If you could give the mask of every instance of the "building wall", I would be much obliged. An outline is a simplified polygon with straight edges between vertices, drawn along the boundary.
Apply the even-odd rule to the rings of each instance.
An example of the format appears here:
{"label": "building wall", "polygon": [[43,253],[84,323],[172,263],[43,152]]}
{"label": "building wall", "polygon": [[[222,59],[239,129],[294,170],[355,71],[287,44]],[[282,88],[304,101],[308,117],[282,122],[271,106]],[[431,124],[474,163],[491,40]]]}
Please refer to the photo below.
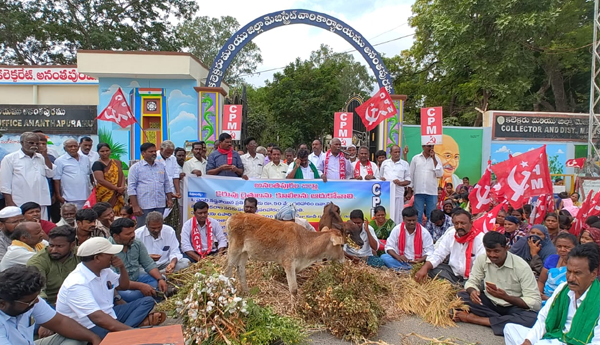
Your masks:
{"label": "building wall", "polygon": [[98,85],[18,85],[4,84],[0,86],[0,104],[28,105],[32,104],[49,105],[97,105],[99,100],[98,93]]}

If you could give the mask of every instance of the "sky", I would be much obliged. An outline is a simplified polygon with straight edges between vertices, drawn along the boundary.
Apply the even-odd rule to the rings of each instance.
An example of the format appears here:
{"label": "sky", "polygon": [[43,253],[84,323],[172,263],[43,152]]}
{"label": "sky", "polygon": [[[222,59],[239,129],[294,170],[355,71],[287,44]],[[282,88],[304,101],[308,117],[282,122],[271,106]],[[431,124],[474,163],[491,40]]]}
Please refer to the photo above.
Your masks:
{"label": "sky", "polygon": [[[242,27],[253,20],[269,13],[292,9],[306,9],[327,14],[339,19],[355,29],[372,44],[379,53],[389,57],[399,54],[402,50],[411,48],[413,37],[398,38],[415,32],[407,23],[411,13],[412,0],[329,0],[325,1],[309,0],[250,1],[244,0],[231,0],[226,2],[198,1],[200,9],[198,15],[202,16],[219,17],[228,15],[236,18]],[[280,27],[264,32],[253,40],[261,50],[263,62],[256,70],[265,72],[245,78],[248,83],[255,86],[263,86],[265,80],[272,80],[272,75],[282,69],[272,70],[273,69],[283,67],[292,62],[298,57],[304,60],[309,58],[311,52],[318,49],[321,44],[327,44],[336,52],[342,52],[354,49],[351,45],[338,35],[316,27],[301,24]],[[360,54],[354,51],[354,59],[368,66]],[[375,44],[395,39],[391,42],[379,45]]]}

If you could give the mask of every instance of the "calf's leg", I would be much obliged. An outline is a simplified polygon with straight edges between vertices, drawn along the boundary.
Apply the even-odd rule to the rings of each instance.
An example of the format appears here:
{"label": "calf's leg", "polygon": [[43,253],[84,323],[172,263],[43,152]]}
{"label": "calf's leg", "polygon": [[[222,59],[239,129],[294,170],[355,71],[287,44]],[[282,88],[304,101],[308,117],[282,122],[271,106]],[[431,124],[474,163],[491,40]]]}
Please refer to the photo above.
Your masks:
{"label": "calf's leg", "polygon": [[237,266],[238,275],[242,287],[242,291],[245,293],[248,292],[248,288],[246,278],[246,274],[245,267],[248,260],[248,253],[246,252],[242,252],[238,257],[237,263],[236,268]]}

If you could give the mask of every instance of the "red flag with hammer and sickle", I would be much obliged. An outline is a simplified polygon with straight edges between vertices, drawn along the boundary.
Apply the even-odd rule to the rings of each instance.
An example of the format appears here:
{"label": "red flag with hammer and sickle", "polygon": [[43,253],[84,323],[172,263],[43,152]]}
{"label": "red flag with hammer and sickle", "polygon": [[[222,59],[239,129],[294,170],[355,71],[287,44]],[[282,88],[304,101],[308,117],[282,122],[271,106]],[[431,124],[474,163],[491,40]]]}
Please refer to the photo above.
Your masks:
{"label": "red flag with hammer and sickle", "polygon": [[123,128],[124,128],[137,122],[133,114],[120,87],[114,94],[111,100],[108,105],[100,114],[97,118],[98,120],[109,121],[114,122]]}
{"label": "red flag with hammer and sickle", "polygon": [[515,208],[520,208],[529,197],[545,194],[552,194],[553,192],[545,146],[546,145],[514,157],[492,166],[492,170],[496,175],[500,187],[499,194],[504,194],[508,202]]}
{"label": "red flag with hammer and sickle", "polygon": [[478,219],[473,222],[473,229],[479,233],[486,233],[490,231],[494,231],[496,220],[498,214],[504,207],[506,203],[500,203],[482,217]]}
{"label": "red flag with hammer and sickle", "polygon": [[358,107],[355,110],[362,120],[365,126],[367,131],[374,129],[379,123],[388,118],[395,116],[397,112],[390,96],[385,87],[382,87],[375,95]]}
{"label": "red flag with hammer and sickle", "polygon": [[472,190],[469,195],[469,199],[472,213],[475,214],[485,211],[488,211],[490,206],[492,202],[491,189],[491,161],[488,160],[488,165],[486,170],[484,174],[479,181]]}

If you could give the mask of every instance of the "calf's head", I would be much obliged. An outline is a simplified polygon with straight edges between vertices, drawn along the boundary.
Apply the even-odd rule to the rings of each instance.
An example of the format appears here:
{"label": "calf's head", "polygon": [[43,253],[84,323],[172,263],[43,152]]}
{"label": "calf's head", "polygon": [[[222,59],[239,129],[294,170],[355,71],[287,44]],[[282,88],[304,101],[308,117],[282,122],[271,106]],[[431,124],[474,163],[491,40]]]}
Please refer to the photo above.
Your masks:
{"label": "calf's head", "polygon": [[343,262],[345,257],[343,249],[343,246],[345,242],[343,235],[343,232],[333,228],[324,227],[321,231],[321,233],[328,233],[331,243],[326,252],[327,253],[326,258],[328,259],[335,260],[339,262]]}
{"label": "calf's head", "polygon": [[343,236],[346,243],[355,249],[359,249],[365,244],[361,237],[362,229],[363,224],[357,224],[349,220],[343,224],[342,231]]}

